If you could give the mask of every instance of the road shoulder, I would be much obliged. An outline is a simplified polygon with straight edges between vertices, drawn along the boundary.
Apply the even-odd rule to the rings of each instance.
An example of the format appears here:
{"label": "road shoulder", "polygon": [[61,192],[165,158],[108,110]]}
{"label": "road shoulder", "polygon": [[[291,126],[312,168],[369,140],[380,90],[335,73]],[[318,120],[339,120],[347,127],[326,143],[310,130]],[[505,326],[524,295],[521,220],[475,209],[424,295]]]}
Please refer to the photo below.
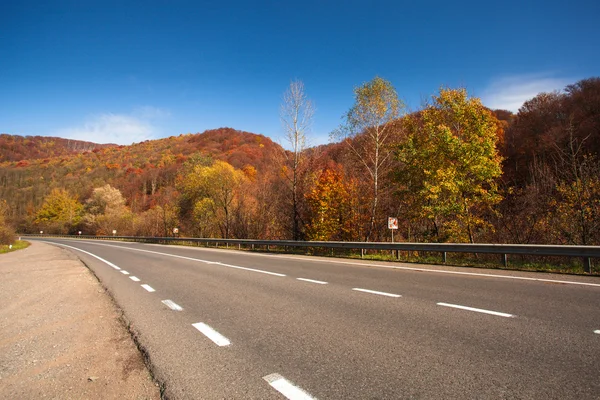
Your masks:
{"label": "road shoulder", "polygon": [[140,353],[120,318],[120,312],[93,274],[73,255],[69,252],[44,243],[32,242],[31,246],[24,250],[0,255],[0,398],[99,398],[160,399],[160,390],[153,381]]}

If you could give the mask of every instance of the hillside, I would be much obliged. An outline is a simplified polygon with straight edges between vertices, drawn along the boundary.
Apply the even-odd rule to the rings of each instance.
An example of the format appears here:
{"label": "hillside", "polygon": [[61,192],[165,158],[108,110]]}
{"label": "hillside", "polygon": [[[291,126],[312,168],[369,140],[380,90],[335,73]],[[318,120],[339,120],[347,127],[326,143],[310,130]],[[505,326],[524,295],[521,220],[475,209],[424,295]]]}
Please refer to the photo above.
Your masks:
{"label": "hillside", "polygon": [[71,155],[93,150],[116,146],[113,144],[100,144],[84,141],[60,138],[56,137],[34,136],[24,136],[4,134],[0,134],[0,162],[30,160],[48,158]]}
{"label": "hillside", "polygon": [[[3,135],[3,143],[14,143],[11,159],[0,162],[0,199],[8,199],[13,219],[19,219],[38,209],[46,195],[54,188],[64,188],[80,199],[87,199],[93,188],[109,184],[120,190],[133,210],[140,211],[150,206],[163,189],[174,187],[178,172],[190,156],[197,155],[227,162],[239,169],[249,166],[262,173],[273,169],[273,154],[283,151],[281,147],[265,136],[227,128],[221,128],[195,134],[187,134],[156,140],[151,140],[127,146],[102,146],[88,143],[87,150],[76,152],[75,148],[81,149],[85,147],[85,141],[68,144],[65,139],[42,140]],[[15,160],[17,154],[23,154],[23,146],[33,156],[26,160]]]}

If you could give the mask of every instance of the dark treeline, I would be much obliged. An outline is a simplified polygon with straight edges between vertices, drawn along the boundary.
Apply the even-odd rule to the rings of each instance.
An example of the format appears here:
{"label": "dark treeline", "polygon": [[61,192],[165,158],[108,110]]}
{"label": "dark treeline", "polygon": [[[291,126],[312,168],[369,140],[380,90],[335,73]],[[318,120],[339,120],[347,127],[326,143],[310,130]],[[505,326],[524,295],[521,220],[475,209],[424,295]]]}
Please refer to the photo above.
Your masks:
{"label": "dark treeline", "polygon": [[[176,226],[184,236],[277,239],[390,241],[387,217],[398,217],[399,225],[395,241],[585,244],[600,244],[600,78],[590,78],[566,87],[562,92],[542,93],[525,103],[517,114],[502,110],[489,110],[462,89],[441,89],[421,111],[406,115],[393,87],[380,77],[355,89],[355,103],[332,136],[334,143],[310,148],[299,146],[288,152],[265,136],[224,128],[139,143],[129,146],[104,146],[56,138],[0,136],[0,221],[19,232],[111,234],[114,229],[121,235],[171,235]],[[291,125],[289,138],[303,139],[306,133]]]}

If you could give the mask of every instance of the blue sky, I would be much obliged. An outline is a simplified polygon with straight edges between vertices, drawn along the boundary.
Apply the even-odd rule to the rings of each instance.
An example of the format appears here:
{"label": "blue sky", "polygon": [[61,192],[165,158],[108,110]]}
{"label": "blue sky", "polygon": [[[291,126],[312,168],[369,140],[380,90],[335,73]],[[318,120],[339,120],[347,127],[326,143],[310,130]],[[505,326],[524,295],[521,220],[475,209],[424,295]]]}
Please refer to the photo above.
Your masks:
{"label": "blue sky", "polygon": [[600,2],[590,1],[407,2],[401,1],[181,1],[54,1],[0,0],[0,132],[23,135],[45,135],[123,144],[226,126],[266,135],[278,141],[283,132],[278,115],[283,93],[293,78],[303,80],[307,94],[316,108],[311,136],[313,145],[328,142],[328,134],[340,124],[342,116],[353,103],[353,88],[377,75],[390,80],[411,110],[415,110],[441,86],[464,87],[490,107],[517,110],[523,101],[542,91],[557,90],[580,79],[600,75]]}

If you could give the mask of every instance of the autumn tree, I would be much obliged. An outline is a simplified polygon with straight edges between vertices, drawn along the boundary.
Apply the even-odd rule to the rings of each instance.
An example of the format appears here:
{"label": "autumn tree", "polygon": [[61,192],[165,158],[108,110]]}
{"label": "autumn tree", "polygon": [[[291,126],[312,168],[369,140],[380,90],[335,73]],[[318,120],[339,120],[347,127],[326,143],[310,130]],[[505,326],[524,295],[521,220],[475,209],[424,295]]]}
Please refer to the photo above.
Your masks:
{"label": "autumn tree", "polygon": [[343,175],[340,170],[327,168],[321,172],[313,187],[306,195],[310,216],[310,221],[308,225],[307,232],[309,240],[324,241],[335,240],[340,241],[353,239],[352,230],[354,223],[353,203],[356,199],[356,187],[353,182],[345,182]]}
{"label": "autumn tree", "polygon": [[83,206],[77,199],[73,197],[64,189],[53,189],[45,199],[41,207],[36,214],[35,223],[40,227],[49,232],[64,234],[74,231],[81,220],[83,208]]}
{"label": "autumn tree", "polygon": [[505,157],[503,183],[505,198],[499,206],[503,216],[496,223],[499,230],[496,240],[523,243],[589,243],[594,240],[594,207],[590,208],[585,204],[593,204],[594,174],[600,151],[600,78],[588,78],[566,87],[563,92],[541,93],[525,102],[511,121],[506,131],[503,153]]}
{"label": "autumn tree", "polygon": [[407,117],[404,123],[407,135],[405,140],[399,145],[397,154],[402,166],[398,174],[400,196],[414,199],[413,206],[419,210],[420,216],[432,222],[438,240],[450,239],[460,241],[467,239],[474,244],[476,229],[490,226],[483,217],[483,213],[500,200],[496,180],[501,174],[501,158],[496,150],[498,122],[494,115],[482,105],[479,99],[468,97],[466,90],[441,89],[439,95],[433,97],[433,103],[418,114]]}
{"label": "autumn tree", "polygon": [[600,163],[594,155],[582,153],[585,140],[579,140],[573,136],[573,132],[570,128],[570,141],[567,149],[560,149],[556,169],[558,177],[556,189],[557,193],[555,198],[550,203],[553,209],[552,226],[557,231],[559,239],[566,244],[581,245],[591,245],[600,243]]}
{"label": "autumn tree", "polygon": [[285,151],[284,153],[286,160],[283,170],[284,177],[288,183],[292,199],[291,211],[293,224],[292,231],[293,240],[299,240],[300,236],[300,227],[299,204],[302,196],[299,192],[300,182],[302,178],[302,170],[303,154],[307,145],[307,136],[312,124],[314,112],[314,108],[312,103],[307,97],[304,90],[304,85],[301,81],[297,80],[291,82],[289,87],[283,95],[283,101],[280,111],[280,117],[284,131],[284,137],[287,143],[290,147],[290,152]]}
{"label": "autumn tree", "polygon": [[156,205],[137,216],[135,225],[136,227],[136,234],[144,236],[165,237],[173,234],[172,229],[178,226],[178,222],[177,207],[173,204],[165,204],[161,205]]}
{"label": "autumn tree", "polygon": [[133,224],[133,215],[127,207],[125,203],[125,199],[119,190],[108,184],[93,190],[91,197],[86,200],[85,205],[85,214],[83,218],[83,222],[90,231],[96,234],[105,235],[109,234],[114,230],[122,234],[132,234],[134,229]]}
{"label": "autumn tree", "polygon": [[10,227],[7,220],[8,208],[8,203],[4,200],[0,200],[0,245],[9,245],[13,243],[15,239],[15,233],[11,226]]}
{"label": "autumn tree", "polygon": [[393,139],[396,132],[394,123],[404,112],[405,106],[399,99],[396,91],[390,82],[379,77],[375,77],[372,81],[366,83],[354,89],[355,103],[345,115],[343,125],[331,134],[332,139],[340,139],[345,143],[364,169],[371,184],[371,201],[369,213],[369,225],[366,232],[365,240],[369,241],[374,233],[381,187],[381,180],[392,157]]}
{"label": "autumn tree", "polygon": [[185,199],[193,205],[193,214],[197,223],[213,221],[205,217],[210,213],[214,215],[223,238],[229,238],[231,230],[239,187],[245,182],[245,174],[224,161],[215,161],[212,165],[206,166],[199,164],[195,165],[185,177],[180,180],[180,189]]}

